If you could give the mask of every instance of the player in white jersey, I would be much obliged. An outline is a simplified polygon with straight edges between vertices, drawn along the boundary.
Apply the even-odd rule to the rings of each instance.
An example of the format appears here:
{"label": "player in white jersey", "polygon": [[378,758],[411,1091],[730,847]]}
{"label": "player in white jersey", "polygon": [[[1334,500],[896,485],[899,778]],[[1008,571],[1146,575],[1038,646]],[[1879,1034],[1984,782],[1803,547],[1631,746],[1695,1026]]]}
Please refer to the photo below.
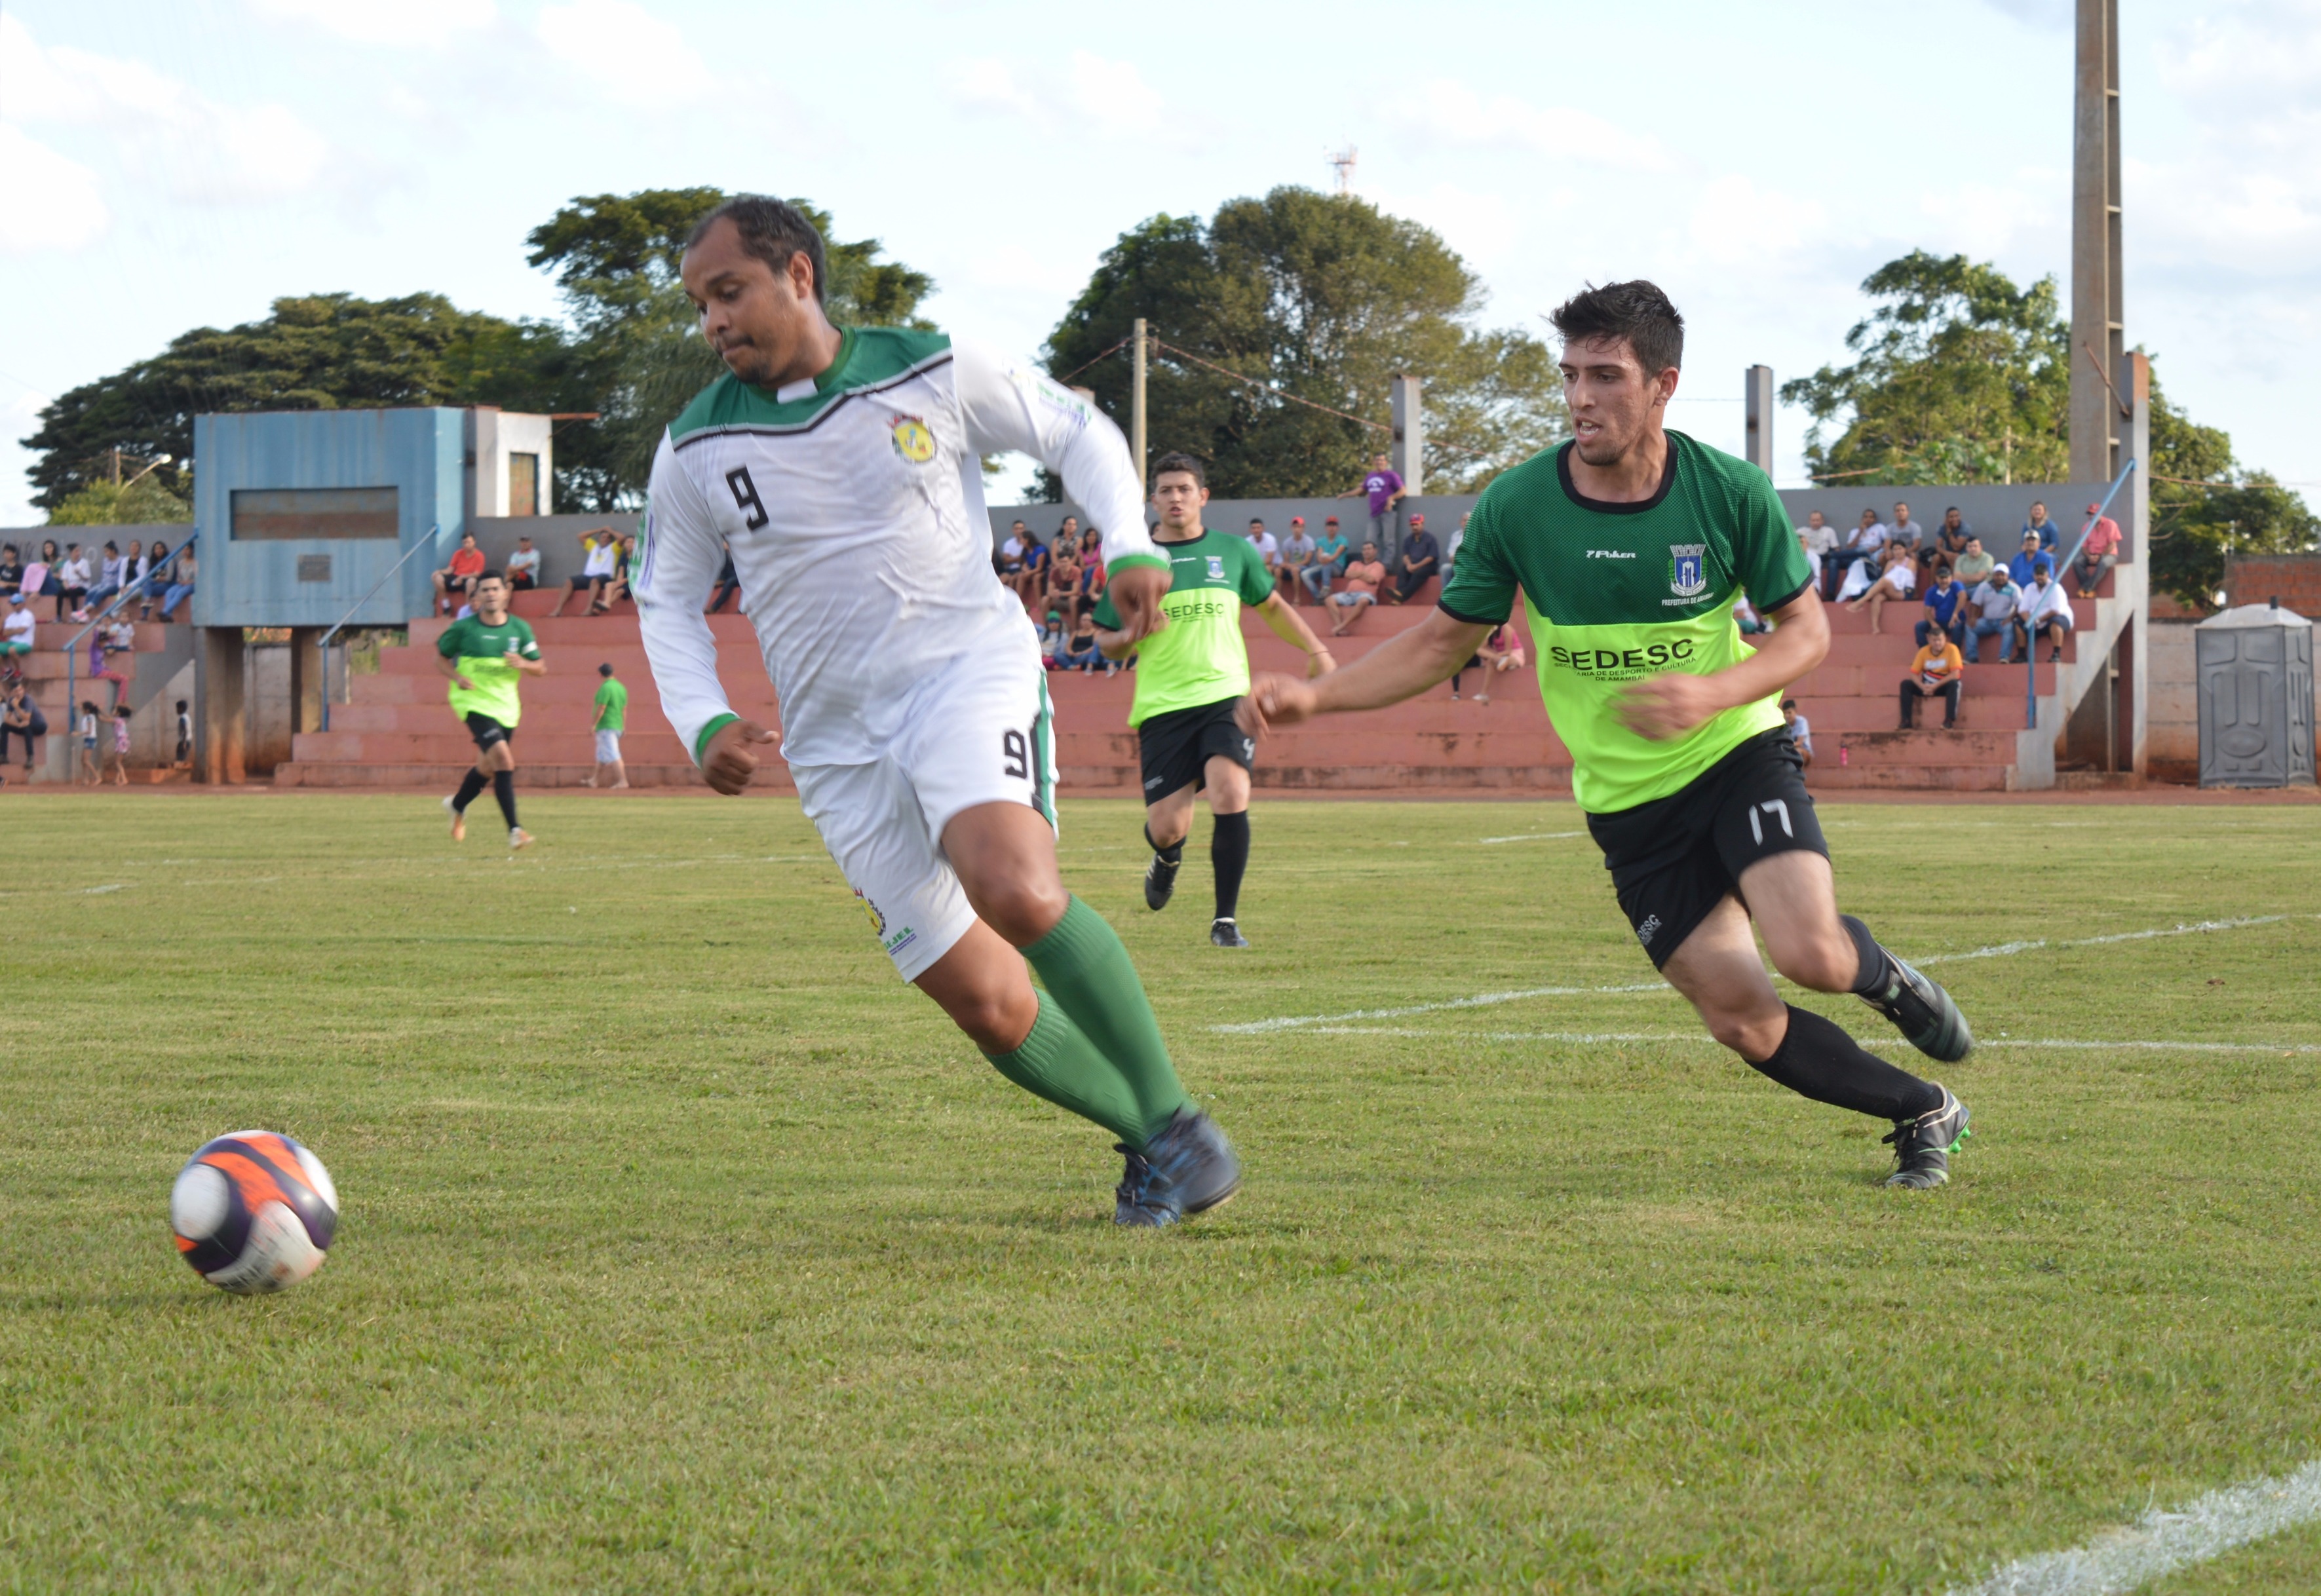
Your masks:
{"label": "player in white jersey", "polygon": [[1040,375],[926,331],[834,327],[824,314],[824,240],[796,209],[777,200],[747,195],[721,205],[693,230],[681,270],[705,337],[730,368],[672,422],[655,458],[633,594],[665,712],[716,791],[740,793],[778,734],[733,714],[716,676],[716,645],[703,610],[728,547],[782,710],[781,748],[803,803],[902,975],[933,998],[1009,1080],[1115,1132],[1127,1163],[1114,1216],[1123,1225],[1162,1226],[1224,1202],[1239,1188],[1239,1164],[1223,1135],[1184,1093],[1127,951],[1105,920],[1063,888],[1056,862],[1051,716],[1035,633],[1020,603],[993,575],[979,458],[1011,449],[1038,458],[1104,528],[1108,592],[1135,637],[1157,630],[1170,568],[1149,540],[1133,467],[1117,430],[1079,398]]}

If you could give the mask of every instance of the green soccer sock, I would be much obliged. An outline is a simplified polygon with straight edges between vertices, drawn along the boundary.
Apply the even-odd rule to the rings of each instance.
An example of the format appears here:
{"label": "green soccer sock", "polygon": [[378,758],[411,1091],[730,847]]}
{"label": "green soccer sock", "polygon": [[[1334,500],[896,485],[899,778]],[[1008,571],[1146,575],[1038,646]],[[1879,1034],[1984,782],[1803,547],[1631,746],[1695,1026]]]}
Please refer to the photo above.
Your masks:
{"label": "green soccer sock", "polygon": [[1142,1119],[1136,1134],[1123,1134],[1122,1140],[1139,1150],[1190,1102],[1177,1075],[1142,983],[1122,941],[1104,919],[1074,895],[1064,916],[1046,936],[1023,950],[1057,1004],[1117,1072],[1134,1096]]}
{"label": "green soccer sock", "polygon": [[1143,1114],[1127,1082],[1051,998],[1041,993],[1034,1024],[1023,1043],[1008,1054],[986,1056],[1001,1075],[1030,1093],[1106,1128],[1129,1146],[1142,1147]]}

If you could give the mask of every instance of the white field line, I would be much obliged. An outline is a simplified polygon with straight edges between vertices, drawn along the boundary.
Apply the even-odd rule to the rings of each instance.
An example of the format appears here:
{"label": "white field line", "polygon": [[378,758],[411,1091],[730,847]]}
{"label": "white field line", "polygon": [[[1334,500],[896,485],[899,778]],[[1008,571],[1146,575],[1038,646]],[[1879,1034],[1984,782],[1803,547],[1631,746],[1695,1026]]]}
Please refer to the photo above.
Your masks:
{"label": "white field line", "polygon": [[1962,952],[1934,955],[1910,961],[1919,966],[2007,956],[2041,948],[2062,948],[2110,945],[2125,942],[2234,929],[2282,922],[2297,917],[2283,914],[2176,924],[2172,926],[2077,939],[2039,939],[2014,941]]}
{"label": "white field line", "polygon": [[[1583,1045],[1610,1042],[1716,1045],[1712,1037],[1701,1032],[1669,1033],[1552,1031],[1543,1030],[1468,1032],[1415,1027],[1318,1025],[1311,1028],[1312,1034],[1341,1036],[1384,1036],[1497,1042],[1535,1041]],[[2116,1041],[2088,1039],[2000,1038],[1977,1040],[1976,1049],[2013,1048],[2103,1051],[2129,1050],[2321,1055],[2321,1044],[2293,1042],[2134,1039]],[[1898,1037],[1856,1038],[1863,1047],[1902,1049],[1908,1046]]]}
{"label": "white field line", "polygon": [[2211,1560],[2236,1548],[2321,1518],[2321,1462],[2314,1462],[2284,1479],[2262,1477],[2209,1492],[2173,1510],[2153,1510],[2135,1523],[2109,1530],[2082,1547],[2030,1556],[2005,1565],[1976,1585],[1952,1588],[1946,1596],[2122,1596],[2178,1569]]}
{"label": "white field line", "polygon": [[1479,846],[1497,845],[1527,840],[1570,839],[1588,835],[1584,830],[1550,833],[1531,833],[1484,838],[1478,840]]}

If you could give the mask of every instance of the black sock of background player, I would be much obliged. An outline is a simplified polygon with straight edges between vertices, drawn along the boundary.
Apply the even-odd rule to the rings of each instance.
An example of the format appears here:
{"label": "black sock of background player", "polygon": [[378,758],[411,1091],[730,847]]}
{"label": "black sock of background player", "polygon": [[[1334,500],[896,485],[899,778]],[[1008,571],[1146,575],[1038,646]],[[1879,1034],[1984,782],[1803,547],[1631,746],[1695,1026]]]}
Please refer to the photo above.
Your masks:
{"label": "black sock of background player", "polygon": [[1848,990],[1858,995],[1873,995],[1883,990],[1889,980],[1888,956],[1862,920],[1853,916],[1841,914],[1841,920],[1856,946],[1860,962],[1855,981]]}
{"label": "black sock of background player", "polygon": [[1788,1031],[1777,1051],[1766,1061],[1749,1061],[1753,1068],[1792,1091],[1815,1101],[1891,1120],[1909,1120],[1939,1108],[1943,1101],[1941,1088],[1901,1070],[1863,1049],[1840,1026],[1816,1013],[1789,1005]]}
{"label": "black sock of background player", "polygon": [[1215,919],[1234,919],[1237,910],[1237,899],[1250,853],[1250,830],[1248,816],[1245,812],[1215,815],[1212,850],[1215,879]]}
{"label": "black sock of background player", "polygon": [[496,798],[511,831],[518,828],[515,795],[512,771],[496,771],[491,778]]}
{"label": "black sock of background player", "polygon": [[487,784],[487,779],[482,772],[471,766],[467,773],[453,800],[453,808],[462,814]]}
{"label": "black sock of background player", "polygon": [[1152,840],[1148,824],[1144,830],[1144,838],[1148,844],[1165,863],[1174,866],[1180,863],[1185,839],[1181,838],[1175,843],[1164,848]]}

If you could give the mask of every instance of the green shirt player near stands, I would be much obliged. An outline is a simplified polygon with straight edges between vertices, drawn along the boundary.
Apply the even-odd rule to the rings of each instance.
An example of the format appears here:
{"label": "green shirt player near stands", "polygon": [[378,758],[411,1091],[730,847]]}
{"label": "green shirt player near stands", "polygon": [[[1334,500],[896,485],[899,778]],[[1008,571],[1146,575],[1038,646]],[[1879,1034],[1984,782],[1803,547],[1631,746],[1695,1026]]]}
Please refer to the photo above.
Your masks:
{"label": "green shirt player near stands", "polygon": [[1209,497],[1203,466],[1190,455],[1170,452],[1154,464],[1152,502],[1161,517],[1153,541],[1170,561],[1171,585],[1161,604],[1166,625],[1138,643],[1127,637],[1107,595],[1094,612],[1099,648],[1114,659],[1137,655],[1131,723],[1139,732],[1146,839],[1154,850],[1145,878],[1145,900],[1154,911],[1165,907],[1174,888],[1197,792],[1205,793],[1213,814],[1212,857],[1216,895],[1210,939],[1219,948],[1247,948],[1237,920],[1238,894],[1250,852],[1249,807],[1255,741],[1235,721],[1252,676],[1240,622],[1242,606],[1252,605],[1275,634],[1309,656],[1308,677],[1324,675],[1335,663],[1297,612],[1274,591],[1273,576],[1249,539],[1206,530],[1200,517]]}
{"label": "green shirt player near stands", "polygon": [[511,741],[521,715],[519,678],[543,676],[546,668],[529,622],[507,613],[509,589],[501,572],[488,569],[478,578],[472,594],[474,613],[455,621],[437,639],[438,669],[450,682],[448,699],[453,712],[461,718],[479,753],[456,793],[441,801],[451,817],[452,839],[461,842],[466,836],[465,812],[486,784],[491,785],[507,824],[511,849],[523,849],[533,840],[518,824],[513,777],[515,763]]}
{"label": "green shirt player near stands", "polygon": [[[1320,713],[1379,708],[1428,690],[1460,667],[1523,594],[1549,716],[1573,757],[1575,794],[1605,858],[1617,899],[1655,967],[1692,1003],[1716,1038],[1768,1077],[1811,1099],[1891,1120],[1898,1166],[1887,1183],[1920,1190],[1943,1184],[1969,1115],[1955,1095],[1872,1056],[1830,1020],[1781,1000],[1757,950],[1752,918],[1776,969],[1801,988],[1861,995],[1927,1056],[1955,1063],[1973,1046],[1968,1025],[1943,989],[1880,947],[1861,920],[1839,913],[1828,852],[1778,705],[1783,690],[1812,672],[1828,652],[1828,626],[1781,503],[1762,471],[1663,427],[1682,358],[1683,319],[1657,286],[1637,280],[1587,289],[1553,313],[1574,439],[1498,476],[1478,502],[1452,580],[1429,618],[1321,682],[1260,676],[1242,712],[1252,733]],[[1753,648],[1741,639],[1731,611],[1743,593],[1776,628]]]}

